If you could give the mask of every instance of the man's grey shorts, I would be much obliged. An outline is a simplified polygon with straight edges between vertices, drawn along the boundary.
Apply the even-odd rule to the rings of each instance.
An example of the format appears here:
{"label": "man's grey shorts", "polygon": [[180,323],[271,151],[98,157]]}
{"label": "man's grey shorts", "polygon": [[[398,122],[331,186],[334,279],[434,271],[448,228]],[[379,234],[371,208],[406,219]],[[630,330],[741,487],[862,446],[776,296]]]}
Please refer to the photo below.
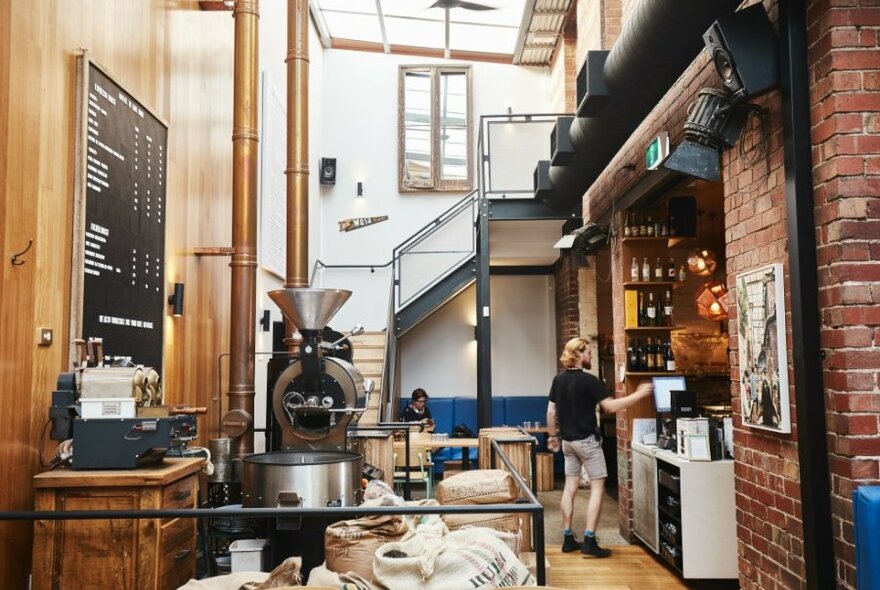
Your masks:
{"label": "man's grey shorts", "polygon": [[562,441],[562,449],[565,460],[565,476],[570,477],[580,477],[582,472],[582,465],[586,466],[586,473],[590,480],[607,478],[607,468],[601,442],[591,435],[587,438],[575,441]]}

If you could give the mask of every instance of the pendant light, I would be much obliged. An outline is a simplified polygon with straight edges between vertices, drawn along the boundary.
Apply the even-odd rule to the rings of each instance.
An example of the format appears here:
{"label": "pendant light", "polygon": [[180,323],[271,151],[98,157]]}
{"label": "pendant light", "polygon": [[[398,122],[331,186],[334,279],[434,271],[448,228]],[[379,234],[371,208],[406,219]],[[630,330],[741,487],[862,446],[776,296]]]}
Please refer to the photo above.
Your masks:
{"label": "pendant light", "polygon": [[710,321],[724,321],[728,319],[728,290],[727,285],[719,281],[712,280],[705,283],[697,289],[696,296],[696,309],[699,316]]}
{"label": "pendant light", "polygon": [[[696,248],[689,253],[687,257],[688,270],[693,274],[697,276],[709,276],[713,274],[716,268],[717,264],[716,258],[714,252],[705,248]],[[698,226],[697,235],[698,239],[704,239],[700,232],[702,216],[704,212],[702,210],[698,212]],[[712,221],[712,228],[714,233],[714,219],[716,215],[714,212],[709,214]]]}

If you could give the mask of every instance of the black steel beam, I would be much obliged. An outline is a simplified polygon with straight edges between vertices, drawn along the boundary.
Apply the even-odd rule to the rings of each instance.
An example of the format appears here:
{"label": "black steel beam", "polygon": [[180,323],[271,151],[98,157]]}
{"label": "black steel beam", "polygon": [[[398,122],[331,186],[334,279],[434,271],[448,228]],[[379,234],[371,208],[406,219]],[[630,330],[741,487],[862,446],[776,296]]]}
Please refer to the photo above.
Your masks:
{"label": "black steel beam", "polygon": [[532,276],[555,275],[555,268],[552,264],[547,266],[492,266],[489,273],[494,276]]}
{"label": "black steel beam", "polygon": [[491,221],[528,220],[562,220],[580,217],[580,210],[562,211],[554,211],[539,201],[532,199],[489,199],[488,204],[489,214]]}
{"label": "black steel beam", "polygon": [[472,256],[452,272],[411,302],[405,305],[396,315],[396,336],[401,336],[421,321],[440,306],[473,282],[476,271],[474,257]]}
{"label": "black steel beam", "polygon": [[779,18],[784,154],[789,261],[792,337],[801,497],[803,520],[804,563],[808,590],[823,590],[836,587],[831,511],[830,482],[822,367],[819,347],[820,327],[811,150],[810,123],[810,88],[807,57],[806,7],[803,0],[779,0]]}
{"label": "black steel beam", "polygon": [[476,315],[477,337],[477,422],[478,428],[490,427],[492,423],[491,339],[490,294],[490,253],[489,238],[490,200],[484,197],[480,199],[477,224],[476,259]]}

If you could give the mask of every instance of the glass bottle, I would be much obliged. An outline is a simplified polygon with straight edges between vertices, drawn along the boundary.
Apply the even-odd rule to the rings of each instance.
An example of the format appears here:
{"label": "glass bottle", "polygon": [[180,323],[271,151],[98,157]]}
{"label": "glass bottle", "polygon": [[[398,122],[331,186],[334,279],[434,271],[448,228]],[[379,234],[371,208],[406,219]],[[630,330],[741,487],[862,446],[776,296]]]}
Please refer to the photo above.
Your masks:
{"label": "glass bottle", "polygon": [[654,350],[655,364],[655,370],[660,371],[665,371],[665,348],[659,337],[657,338],[656,343]]}
{"label": "glass bottle", "polygon": [[651,281],[651,267],[648,261],[648,257],[644,257],[642,267],[641,281]]}
{"label": "glass bottle", "polygon": [[664,273],[663,268],[660,257],[657,257],[656,262],[654,268],[654,281],[663,281],[663,277]]}
{"label": "glass bottle", "polygon": [[645,225],[648,237],[654,237],[655,235],[654,226],[651,215],[648,215]]}
{"label": "glass bottle", "polygon": [[670,256],[669,261],[667,267],[667,281],[675,282],[676,278],[676,268],[674,258]]}
{"label": "glass bottle", "polygon": [[635,282],[639,282],[639,266],[636,257],[633,257],[631,267],[631,281]]}
{"label": "glass bottle", "polygon": [[665,296],[663,307],[663,325],[669,327],[674,326],[673,319],[673,304],[671,296],[671,291],[667,289]]}
{"label": "glass bottle", "polygon": [[657,325],[657,310],[652,291],[649,294],[646,310],[646,326],[653,326]]}
{"label": "glass bottle", "polygon": [[627,213],[625,218],[624,227],[624,237],[631,237],[632,233],[632,228],[630,220],[632,214]]}
{"label": "glass bottle", "polygon": [[636,371],[644,371],[646,367],[645,351],[641,340],[637,340],[636,357]]}
{"label": "glass bottle", "polygon": [[633,372],[638,370],[638,359],[636,350],[633,342],[633,338],[630,338],[628,347],[627,352],[627,370]]}
{"label": "glass bottle", "polygon": [[681,265],[678,271],[678,278],[679,282],[683,282],[687,279],[686,269],[685,265]]}
{"label": "glass bottle", "polygon": [[647,228],[645,220],[644,214],[640,213],[639,234],[641,237],[645,237],[648,235],[647,232]]}
{"label": "glass bottle", "polygon": [[666,371],[673,372],[676,370],[675,358],[671,344],[671,340],[667,342],[666,348],[665,361],[666,367]]}
{"label": "glass bottle", "polygon": [[644,297],[644,293],[640,289],[638,296],[638,315],[637,326],[641,327],[646,325],[646,313]]}
{"label": "glass bottle", "polygon": [[651,338],[648,338],[644,353],[646,369],[649,371],[653,371],[656,369],[655,362],[654,349]]}

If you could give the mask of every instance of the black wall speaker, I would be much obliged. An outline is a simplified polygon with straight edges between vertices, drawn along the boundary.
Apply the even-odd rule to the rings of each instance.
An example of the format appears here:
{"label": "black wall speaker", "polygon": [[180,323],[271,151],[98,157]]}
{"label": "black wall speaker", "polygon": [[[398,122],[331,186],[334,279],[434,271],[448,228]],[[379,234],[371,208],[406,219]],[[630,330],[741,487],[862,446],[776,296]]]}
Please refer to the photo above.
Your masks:
{"label": "black wall speaker", "polygon": [[337,166],[336,162],[336,158],[321,158],[320,182],[321,184],[334,185],[336,181]]}
{"label": "black wall speaker", "polygon": [[680,196],[678,197],[670,197],[668,203],[668,216],[667,223],[670,235],[682,237],[692,237],[696,236],[696,199],[692,196]]}
{"label": "black wall speaker", "polygon": [[725,86],[739,98],[756,96],[770,89],[778,84],[779,74],[779,51],[778,42],[772,26],[762,5],[758,3],[718,19],[703,35],[704,42],[709,51],[719,76]]}

